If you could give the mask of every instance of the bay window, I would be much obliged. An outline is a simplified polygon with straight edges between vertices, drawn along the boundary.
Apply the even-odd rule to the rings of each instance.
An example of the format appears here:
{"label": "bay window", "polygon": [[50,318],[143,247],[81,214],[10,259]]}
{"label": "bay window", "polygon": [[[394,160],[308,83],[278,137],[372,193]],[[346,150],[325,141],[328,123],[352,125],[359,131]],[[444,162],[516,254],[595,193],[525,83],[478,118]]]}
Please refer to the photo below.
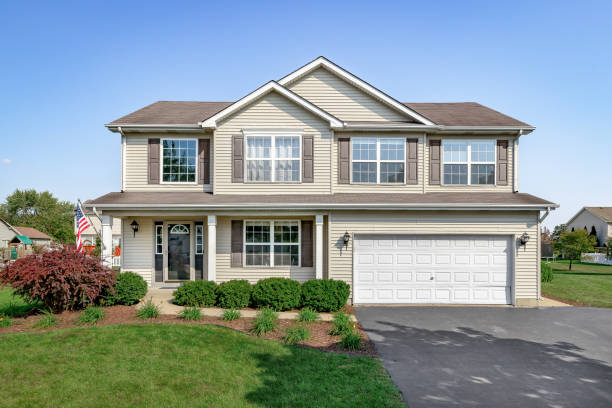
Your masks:
{"label": "bay window", "polygon": [[292,134],[286,135],[267,135],[259,133],[253,134],[246,134],[246,179],[250,182],[299,182],[301,173],[301,136]]}
{"label": "bay window", "polygon": [[450,185],[491,185],[495,184],[495,154],[496,140],[467,141],[465,140],[443,140],[443,184]]}
{"label": "bay window", "polygon": [[352,147],[351,151],[352,161],[352,183],[388,184],[405,182],[405,138],[356,137],[351,139]]}
{"label": "bay window", "polygon": [[300,244],[300,228],[299,221],[246,221],[244,234],[244,251],[246,259],[245,266],[299,266]]}

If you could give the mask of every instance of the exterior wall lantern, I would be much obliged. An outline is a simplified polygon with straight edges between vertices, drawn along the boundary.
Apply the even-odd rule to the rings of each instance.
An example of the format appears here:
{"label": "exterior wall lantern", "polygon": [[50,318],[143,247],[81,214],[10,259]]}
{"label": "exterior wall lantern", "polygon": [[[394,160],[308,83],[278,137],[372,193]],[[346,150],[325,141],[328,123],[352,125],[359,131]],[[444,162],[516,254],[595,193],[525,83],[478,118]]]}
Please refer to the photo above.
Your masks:
{"label": "exterior wall lantern", "polygon": [[529,235],[525,232],[526,233],[523,233],[519,239],[520,240],[520,244],[521,246],[525,246],[529,240],[530,239]]}
{"label": "exterior wall lantern", "polygon": [[343,243],[345,247],[348,247],[349,242],[351,237],[348,231],[347,230],[343,236]]}
{"label": "exterior wall lantern", "polygon": [[134,238],[136,233],[139,229],[139,224],[135,221],[137,220],[133,220],[130,226],[133,231]]}

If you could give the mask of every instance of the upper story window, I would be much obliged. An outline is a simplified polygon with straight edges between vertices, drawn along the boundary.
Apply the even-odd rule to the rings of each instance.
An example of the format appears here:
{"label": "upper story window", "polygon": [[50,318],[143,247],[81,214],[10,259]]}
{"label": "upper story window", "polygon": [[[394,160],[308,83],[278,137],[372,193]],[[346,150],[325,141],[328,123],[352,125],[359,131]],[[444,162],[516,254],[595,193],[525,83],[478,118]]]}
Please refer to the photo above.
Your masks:
{"label": "upper story window", "polygon": [[162,182],[171,183],[196,183],[196,177],[197,141],[194,139],[162,139]]}
{"label": "upper story window", "polygon": [[405,183],[405,138],[359,137],[351,138],[352,148],[352,179],[353,183],[372,183],[376,184]]}
{"label": "upper story window", "polygon": [[301,168],[301,144],[299,135],[267,135],[259,134],[246,134],[246,180],[249,182],[300,182]]}
{"label": "upper story window", "polygon": [[495,150],[496,142],[492,140],[466,141],[464,140],[443,140],[443,184],[452,185],[491,185],[495,184]]}

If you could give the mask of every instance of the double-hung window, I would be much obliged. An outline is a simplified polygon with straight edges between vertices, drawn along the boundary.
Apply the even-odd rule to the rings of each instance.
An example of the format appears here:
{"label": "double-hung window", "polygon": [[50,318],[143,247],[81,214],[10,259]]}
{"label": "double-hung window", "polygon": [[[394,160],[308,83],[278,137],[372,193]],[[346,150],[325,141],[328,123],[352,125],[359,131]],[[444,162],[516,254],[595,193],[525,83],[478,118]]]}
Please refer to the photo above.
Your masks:
{"label": "double-hung window", "polygon": [[296,134],[268,135],[264,133],[246,133],[246,178],[248,182],[300,182],[301,168],[301,137]]}
{"label": "double-hung window", "polygon": [[195,139],[162,139],[162,182],[169,183],[195,183],[196,179],[196,174],[197,142]]}
{"label": "double-hung window", "polygon": [[244,242],[245,248],[246,266],[299,266],[300,262],[300,228],[299,221],[245,221],[245,237]]}
{"label": "double-hung window", "polygon": [[352,145],[352,183],[388,184],[405,182],[405,147],[406,143],[404,138],[355,137],[351,139]]}
{"label": "double-hung window", "polygon": [[495,150],[496,142],[492,140],[466,141],[464,140],[443,140],[443,183],[449,185],[491,185],[495,184]]}

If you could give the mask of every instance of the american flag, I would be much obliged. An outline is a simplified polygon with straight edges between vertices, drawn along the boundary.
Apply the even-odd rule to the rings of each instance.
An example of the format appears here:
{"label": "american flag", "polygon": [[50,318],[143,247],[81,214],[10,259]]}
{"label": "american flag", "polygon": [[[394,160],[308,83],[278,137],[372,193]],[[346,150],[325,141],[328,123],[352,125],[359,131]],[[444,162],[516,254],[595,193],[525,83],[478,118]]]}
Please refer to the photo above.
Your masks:
{"label": "american flag", "polygon": [[81,237],[81,233],[91,226],[91,224],[88,219],[84,214],[82,209],[80,203],[77,203],[76,210],[75,209],[76,216],[77,236],[76,241],[77,249],[80,253],[83,249],[83,245]]}

